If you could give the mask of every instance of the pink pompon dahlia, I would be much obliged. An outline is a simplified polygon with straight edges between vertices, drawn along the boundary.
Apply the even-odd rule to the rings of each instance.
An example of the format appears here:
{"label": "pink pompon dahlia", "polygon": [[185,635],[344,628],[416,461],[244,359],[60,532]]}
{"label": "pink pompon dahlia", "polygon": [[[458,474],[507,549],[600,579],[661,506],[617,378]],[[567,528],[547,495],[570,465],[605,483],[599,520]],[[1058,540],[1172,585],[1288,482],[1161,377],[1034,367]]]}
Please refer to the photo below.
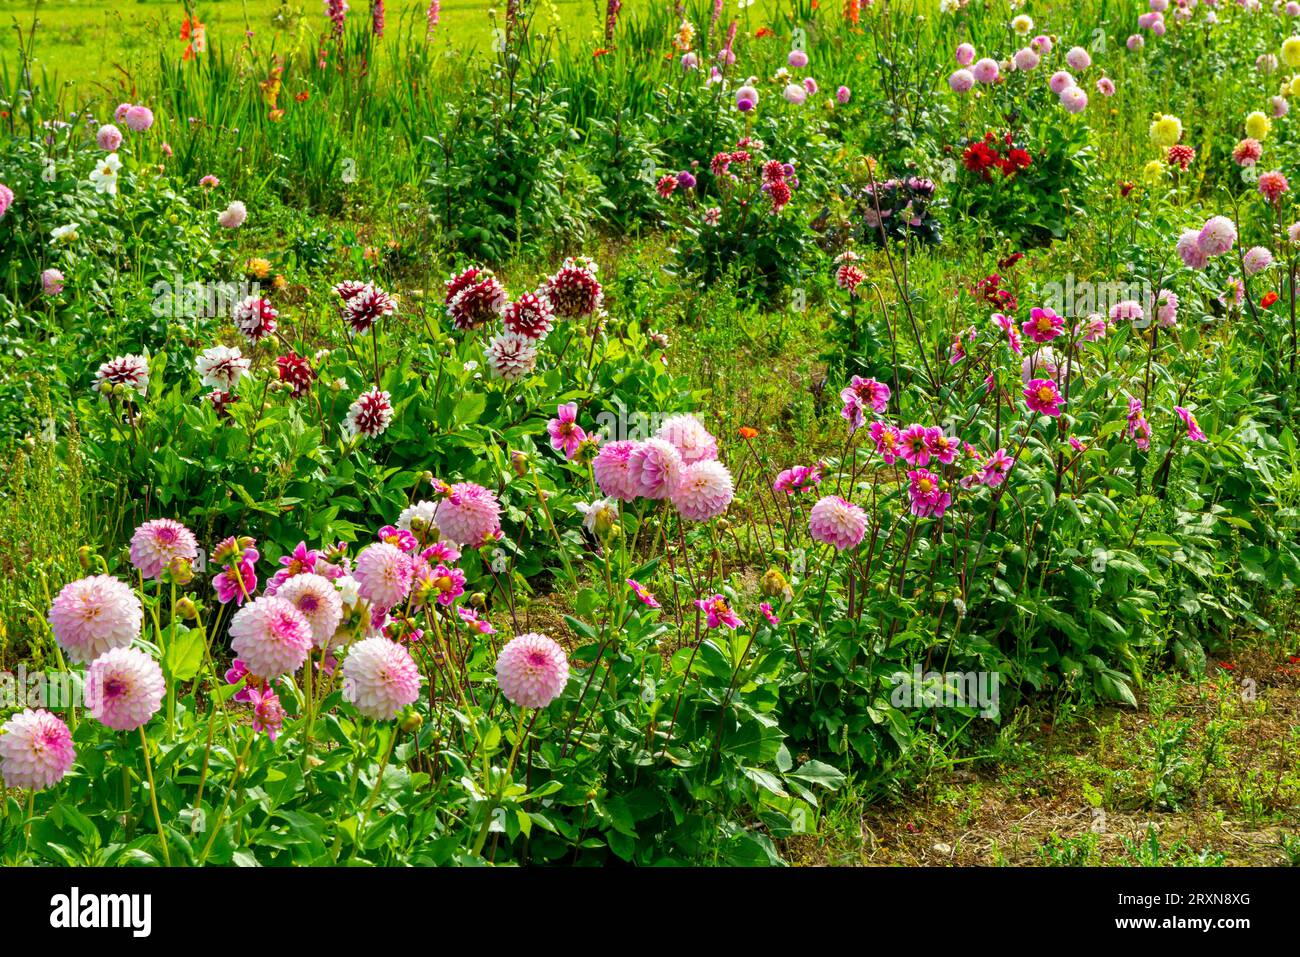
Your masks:
{"label": "pink pompon dahlia", "polygon": [[716,459],[718,454],[717,441],[699,421],[694,415],[682,414],[666,418],[655,433],[655,437],[667,442],[677,449],[684,464],[689,465],[699,462]]}
{"label": "pink pompon dahlia", "polygon": [[1208,255],[1200,248],[1200,232],[1194,229],[1188,229],[1181,233],[1176,245],[1176,252],[1186,267],[1197,270],[1204,269],[1208,263]]}
{"label": "pink pompon dahlia", "polygon": [[707,598],[701,598],[694,601],[695,607],[705,613],[707,627],[711,629],[726,627],[732,630],[743,627],[744,623],[730,606],[725,596],[719,593]]}
{"label": "pink pompon dahlia", "polygon": [[445,497],[439,501],[435,516],[435,521],[443,536],[462,546],[477,547],[501,537],[500,515],[501,507],[495,495],[483,486],[470,482],[451,484]]}
{"label": "pink pompon dahlia", "polygon": [[178,561],[191,563],[197,558],[197,542],[192,532],[182,524],[171,519],[158,519],[145,522],[136,529],[130,543],[130,562],[145,578],[157,580],[164,570]]}
{"label": "pink pompon dahlia", "polygon": [[296,671],[306,660],[313,643],[312,626],[302,612],[285,598],[261,596],[236,612],[231,621],[232,648],[252,675],[268,681]]}
{"label": "pink pompon dahlia", "polygon": [[545,708],[563,692],[569,678],[569,665],[564,651],[558,643],[542,634],[528,633],[514,638],[502,648],[496,663],[497,680],[503,694],[511,703],[523,708]]}
{"label": "pink pompon dahlia", "polygon": [[1272,204],[1279,204],[1283,194],[1289,191],[1289,184],[1284,174],[1279,171],[1270,171],[1261,174],[1257,182],[1257,187],[1261,195],[1265,197]]}
{"label": "pink pompon dahlia", "polygon": [[47,711],[26,709],[22,713],[14,714],[0,729],[0,778],[7,787],[29,789],[35,792],[58,784],[71,768],[76,756],[70,731],[63,721]]}
{"label": "pink pompon dahlia", "polygon": [[165,691],[165,682],[160,666],[148,654],[136,648],[115,648],[94,659],[86,674],[84,695],[87,706],[95,718],[107,727],[121,731],[133,730],[142,726],[158,711]]}
{"label": "pink pompon dahlia", "polygon": [[866,513],[858,506],[839,496],[832,495],[821,498],[810,510],[809,531],[814,540],[831,545],[840,551],[857,546],[863,539],[866,529]]}
{"label": "pink pompon dahlia", "polygon": [[669,499],[680,480],[684,465],[680,454],[674,446],[661,439],[651,438],[638,443],[628,456],[628,472],[637,485],[637,492],[640,497],[655,500]]}
{"label": "pink pompon dahlia", "polygon": [[324,649],[332,644],[342,618],[342,600],[338,590],[332,581],[312,572],[305,572],[290,576],[277,587],[276,596],[290,603],[303,615],[310,627],[314,646],[318,649]]}
{"label": "pink pompon dahlia", "polygon": [[391,609],[406,598],[410,590],[414,569],[411,557],[397,546],[387,542],[380,542],[368,546],[358,555],[353,574],[359,585],[358,594],[378,608]]}
{"label": "pink pompon dahlia", "polygon": [[356,643],[349,649],[342,668],[343,682],[343,695],[363,716],[380,721],[392,720],[404,708],[414,703],[419,695],[421,676],[413,659],[406,649],[384,637],[375,636]]}
{"label": "pink pompon dahlia", "polygon": [[143,610],[139,599],[128,585],[113,577],[102,574],[76,580],[64,586],[52,603],[47,616],[55,639],[74,664],[87,664],[107,651],[128,646],[141,633]]}
{"label": "pink pompon dahlia", "polygon": [[670,496],[673,504],[682,517],[691,521],[705,521],[717,517],[726,511],[734,496],[733,480],[730,472],[722,463],[715,460],[704,460],[686,466],[683,470],[679,481]]}
{"label": "pink pompon dahlia", "polygon": [[558,452],[562,452],[567,460],[572,460],[586,437],[586,432],[576,422],[578,408],[576,403],[571,402],[558,406],[557,417],[548,422],[547,428],[552,448]]}
{"label": "pink pompon dahlia", "polygon": [[629,466],[631,456],[638,443],[631,441],[616,441],[604,444],[592,462],[593,472],[596,482],[604,495],[624,501],[630,501],[636,498],[639,493],[639,482],[631,472]]}

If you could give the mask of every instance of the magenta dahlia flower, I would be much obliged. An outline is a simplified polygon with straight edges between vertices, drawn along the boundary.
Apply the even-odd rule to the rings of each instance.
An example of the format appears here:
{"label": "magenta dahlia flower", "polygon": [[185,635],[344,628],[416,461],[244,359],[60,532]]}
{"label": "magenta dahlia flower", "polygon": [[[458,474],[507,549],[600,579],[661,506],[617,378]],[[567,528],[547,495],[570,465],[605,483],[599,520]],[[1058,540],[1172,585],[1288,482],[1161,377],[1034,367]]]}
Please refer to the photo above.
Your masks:
{"label": "magenta dahlia flower", "polygon": [[646,606],[653,609],[657,609],[661,607],[655,596],[640,583],[633,579],[628,578],[626,583],[638,599]]}
{"label": "magenta dahlia flower", "polygon": [[726,627],[733,630],[744,626],[744,623],[730,606],[725,596],[719,593],[707,598],[701,598],[694,601],[695,607],[705,613],[707,627],[711,629]]}
{"label": "magenta dahlia flower", "polygon": [[558,406],[556,418],[549,420],[547,428],[553,449],[564,454],[567,460],[572,460],[586,437],[586,433],[576,422],[578,404],[571,402]]}
{"label": "magenta dahlia flower", "polygon": [[380,721],[392,720],[404,708],[414,703],[419,695],[421,677],[415,662],[405,648],[383,637],[375,636],[356,643],[349,649],[342,668],[343,682],[343,695],[363,716]]}
{"label": "magenta dahlia flower", "polygon": [[96,575],[74,581],[64,586],[51,604],[47,617],[55,639],[74,664],[87,664],[107,651],[128,646],[141,633],[143,610],[139,599],[128,585],[109,575]]}
{"label": "magenta dahlia flower", "polygon": [[502,648],[495,665],[498,684],[503,694],[511,703],[524,708],[545,708],[563,692],[569,678],[569,665],[564,651],[558,643],[542,634],[528,633],[514,638]]}
{"label": "magenta dahlia flower", "polygon": [[822,463],[811,466],[796,466],[786,469],[779,473],[773,484],[773,492],[784,492],[789,495],[814,488],[822,481]]}
{"label": "magenta dahlia flower", "polygon": [[919,424],[911,424],[899,434],[899,454],[907,463],[917,466],[924,466],[929,463],[931,456],[930,429]]}
{"label": "magenta dahlia flower", "polygon": [[454,484],[449,487],[446,496],[438,503],[435,520],[442,535],[461,546],[478,547],[487,542],[498,539],[501,534],[500,520],[501,506],[495,495],[491,491],[475,483],[468,482]]}
{"label": "magenta dahlia flower", "polygon": [[881,422],[874,422],[870,429],[870,434],[877,452],[882,455],[885,464],[892,465],[903,452],[903,444],[902,433],[894,426]]}
{"label": "magenta dahlia flower", "polygon": [[193,562],[197,556],[197,543],[193,534],[184,525],[171,519],[156,519],[144,523],[135,530],[130,543],[130,562],[146,579],[156,579],[175,562]]}
{"label": "magenta dahlia flower", "polygon": [[1007,452],[1005,448],[1000,448],[992,454],[984,464],[979,475],[979,481],[990,487],[997,487],[1004,482],[1014,464],[1014,460]]}
{"label": "magenta dahlia flower", "polygon": [[722,463],[715,460],[704,460],[685,466],[678,482],[671,494],[671,501],[681,516],[689,521],[705,521],[717,517],[726,511],[734,496],[733,480],[730,472]]}
{"label": "magenta dahlia flower", "polygon": [[1192,441],[1208,441],[1207,436],[1200,428],[1195,417],[1190,411],[1183,407],[1175,405],[1174,410],[1183,421],[1186,426],[1188,439]]}
{"label": "magenta dahlia flower", "polygon": [[26,709],[9,718],[0,729],[0,776],[6,787],[38,791],[58,784],[71,768],[76,756],[70,731],[63,721],[47,711]]}
{"label": "magenta dahlia flower", "polygon": [[666,418],[654,434],[655,437],[667,442],[677,449],[684,464],[688,465],[717,458],[718,448],[716,439],[699,421],[694,415],[682,414]]}
{"label": "magenta dahlia flower", "polygon": [[809,531],[814,540],[831,545],[840,551],[857,546],[863,539],[866,529],[866,513],[858,506],[839,496],[831,495],[821,498],[810,510]]}
{"label": "magenta dahlia flower", "polygon": [[1064,329],[1064,320],[1051,309],[1035,307],[1031,311],[1031,316],[1021,327],[1025,336],[1038,343],[1046,343],[1061,335]]}
{"label": "magenta dahlia flower", "polygon": [[1037,378],[1027,383],[1024,389],[1024,393],[1028,407],[1032,411],[1052,417],[1059,416],[1061,411],[1060,407],[1063,401],[1055,382],[1047,379]]}
{"label": "magenta dahlia flower", "polygon": [[911,514],[918,517],[942,517],[951,502],[951,495],[942,489],[942,485],[938,475],[926,469],[908,471],[909,485],[908,490]]}
{"label": "magenta dahlia flower", "polygon": [[313,643],[312,626],[305,616],[294,604],[282,597],[261,596],[237,611],[231,621],[232,648],[252,675],[267,681],[297,671],[306,660]]}
{"label": "magenta dahlia flower", "polygon": [[85,681],[85,701],[93,716],[108,728],[121,731],[133,730],[142,726],[159,710],[165,690],[164,676],[157,662],[143,651],[133,648],[114,648],[94,660],[87,671]]}

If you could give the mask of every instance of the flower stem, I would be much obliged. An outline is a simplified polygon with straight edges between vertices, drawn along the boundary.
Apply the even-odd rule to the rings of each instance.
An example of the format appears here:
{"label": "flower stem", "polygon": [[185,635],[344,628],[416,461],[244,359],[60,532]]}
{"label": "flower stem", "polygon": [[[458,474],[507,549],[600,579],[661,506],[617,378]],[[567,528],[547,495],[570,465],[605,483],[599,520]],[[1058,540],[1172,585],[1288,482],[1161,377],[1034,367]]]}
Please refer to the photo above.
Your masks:
{"label": "flower stem", "polygon": [[145,767],[150,789],[150,798],[153,815],[162,850],[164,864],[170,868],[171,863],[168,843],[162,825],[157,799],[156,788],[149,751],[149,744],[142,724],[139,729],[144,758]]}

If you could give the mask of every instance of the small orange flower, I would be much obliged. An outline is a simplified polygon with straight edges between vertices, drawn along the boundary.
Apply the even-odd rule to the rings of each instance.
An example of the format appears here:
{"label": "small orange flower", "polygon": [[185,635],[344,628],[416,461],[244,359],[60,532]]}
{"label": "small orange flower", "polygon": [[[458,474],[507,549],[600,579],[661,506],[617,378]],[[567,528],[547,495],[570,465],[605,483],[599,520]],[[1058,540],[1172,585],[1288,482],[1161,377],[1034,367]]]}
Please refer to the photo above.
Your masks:
{"label": "small orange flower", "polygon": [[593,51],[593,58],[597,58],[608,55],[609,51],[608,49],[602,47],[597,49]]}
{"label": "small orange flower", "polygon": [[768,27],[762,26],[756,32],[755,37],[759,39],[770,36],[775,36],[775,31]]}
{"label": "small orange flower", "polygon": [[746,426],[739,429],[739,433],[740,437],[747,440],[755,438],[758,434],[758,430],[751,427]]}
{"label": "small orange flower", "polygon": [[295,95],[295,100],[298,102],[306,102],[309,98],[310,95],[309,92],[304,90],[300,92]]}
{"label": "small orange flower", "polygon": [[1262,299],[1260,303],[1261,308],[1267,309],[1277,302],[1279,298],[1278,294],[1274,291],[1269,291]]}

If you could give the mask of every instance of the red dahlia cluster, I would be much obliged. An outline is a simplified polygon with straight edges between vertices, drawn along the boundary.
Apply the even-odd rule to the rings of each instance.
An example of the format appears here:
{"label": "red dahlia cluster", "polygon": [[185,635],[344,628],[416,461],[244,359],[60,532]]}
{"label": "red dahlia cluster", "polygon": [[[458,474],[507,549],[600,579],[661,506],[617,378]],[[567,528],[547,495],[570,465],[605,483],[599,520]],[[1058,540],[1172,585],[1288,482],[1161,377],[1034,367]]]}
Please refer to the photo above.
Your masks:
{"label": "red dahlia cluster", "polygon": [[1010,133],[1005,134],[1000,138],[991,132],[987,132],[983,139],[972,143],[966,147],[962,155],[963,165],[969,170],[980,175],[986,180],[991,179],[993,169],[999,170],[1004,176],[1009,177],[1028,168],[1032,163],[1032,158],[1028,152],[1022,148],[1015,146]]}
{"label": "red dahlia cluster", "polygon": [[971,291],[978,300],[1002,312],[1012,312],[1018,307],[1017,298],[1011,290],[1003,287],[1002,278],[999,274],[994,273],[987,276],[977,282]]}

